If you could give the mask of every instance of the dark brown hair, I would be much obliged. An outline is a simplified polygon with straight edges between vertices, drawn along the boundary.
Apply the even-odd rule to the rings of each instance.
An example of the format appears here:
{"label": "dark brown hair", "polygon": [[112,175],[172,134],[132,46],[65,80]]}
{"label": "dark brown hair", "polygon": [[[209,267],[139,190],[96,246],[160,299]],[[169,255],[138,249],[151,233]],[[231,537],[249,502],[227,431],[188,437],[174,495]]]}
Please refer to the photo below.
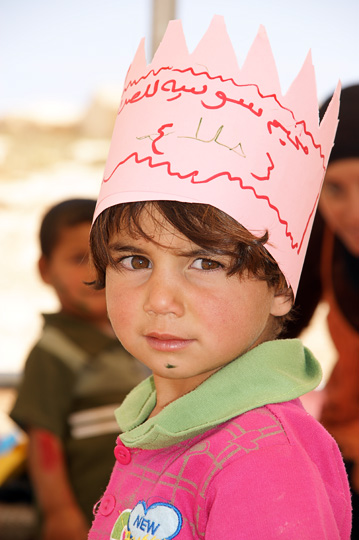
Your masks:
{"label": "dark brown hair", "polygon": [[[146,234],[141,225],[141,218],[145,210],[155,221],[154,209],[170,224],[193,243],[216,254],[230,256],[232,263],[228,270],[228,275],[241,274],[245,271],[256,278],[267,282],[269,287],[274,287],[276,294],[283,294],[292,299],[292,292],[276,262],[266,249],[265,245],[268,241],[268,233],[258,239],[233,218],[222,211],[210,205],[195,203],[186,203],[174,201],[142,201],[144,202],[124,203],[108,208],[98,216],[93,226],[90,237],[91,254],[97,274],[97,278],[94,284],[97,289],[105,288],[106,267],[116,264],[112,259],[108,248],[112,235],[123,230],[132,237],[141,237],[154,241]],[[276,317],[280,329],[288,316]]]}
{"label": "dark brown hair", "polygon": [[56,204],[47,211],[42,220],[40,227],[39,236],[41,252],[45,257],[50,258],[54,249],[58,242],[63,229],[76,226],[86,222],[91,224],[93,215],[96,205],[96,201],[91,199],[68,199]]}

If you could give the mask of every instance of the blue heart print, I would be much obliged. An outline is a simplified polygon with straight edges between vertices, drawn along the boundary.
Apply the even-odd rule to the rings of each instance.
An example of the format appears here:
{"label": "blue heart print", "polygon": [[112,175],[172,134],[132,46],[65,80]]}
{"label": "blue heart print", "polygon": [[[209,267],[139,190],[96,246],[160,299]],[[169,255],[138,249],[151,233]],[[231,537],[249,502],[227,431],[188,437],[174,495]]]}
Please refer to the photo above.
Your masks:
{"label": "blue heart print", "polygon": [[183,521],[182,516],[178,509],[169,503],[154,503],[147,508],[145,501],[141,501],[132,509],[127,525],[132,539],[141,540],[145,538],[149,540],[171,540],[177,536],[181,529]]}

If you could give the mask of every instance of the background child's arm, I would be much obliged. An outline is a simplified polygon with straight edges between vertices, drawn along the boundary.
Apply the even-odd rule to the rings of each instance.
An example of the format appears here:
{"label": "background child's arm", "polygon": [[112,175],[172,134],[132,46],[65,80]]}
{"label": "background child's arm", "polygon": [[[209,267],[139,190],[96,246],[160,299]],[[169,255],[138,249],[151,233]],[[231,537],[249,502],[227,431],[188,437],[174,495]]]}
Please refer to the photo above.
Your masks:
{"label": "background child's arm", "polygon": [[62,444],[59,438],[47,430],[32,427],[29,431],[29,467],[37,498],[44,516],[44,522],[42,540],[86,540],[88,532],[88,526],[82,512],[76,502],[68,478]]}

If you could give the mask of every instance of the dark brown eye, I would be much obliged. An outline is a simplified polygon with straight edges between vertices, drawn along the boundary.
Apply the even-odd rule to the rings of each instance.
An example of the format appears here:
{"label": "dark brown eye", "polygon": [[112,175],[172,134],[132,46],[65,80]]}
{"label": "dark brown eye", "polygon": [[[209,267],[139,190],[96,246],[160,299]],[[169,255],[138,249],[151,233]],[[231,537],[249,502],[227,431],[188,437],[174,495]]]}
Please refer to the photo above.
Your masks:
{"label": "dark brown eye", "polygon": [[150,262],[147,258],[139,256],[133,256],[131,262],[132,268],[137,269],[149,268],[150,266]]}
{"label": "dark brown eye", "polygon": [[326,180],[323,185],[323,193],[328,195],[333,198],[342,198],[346,195],[346,191],[345,186],[343,186],[339,183],[334,181],[328,180]]}
{"label": "dark brown eye", "polygon": [[125,257],[120,261],[122,266],[125,268],[138,270],[139,269],[144,269],[151,268],[151,264],[149,260],[145,257],[140,256],[138,255],[134,255],[136,256],[131,256]]}
{"label": "dark brown eye", "polygon": [[223,267],[223,265],[217,261],[209,259],[199,258],[192,263],[192,267],[197,269],[204,270],[215,270]]}

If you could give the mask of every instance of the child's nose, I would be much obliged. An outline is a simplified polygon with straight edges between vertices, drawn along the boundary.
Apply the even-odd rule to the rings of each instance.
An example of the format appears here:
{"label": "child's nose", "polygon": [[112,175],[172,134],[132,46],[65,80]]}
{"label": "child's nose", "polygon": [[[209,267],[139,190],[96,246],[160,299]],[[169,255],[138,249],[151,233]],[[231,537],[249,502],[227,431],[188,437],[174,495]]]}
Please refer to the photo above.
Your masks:
{"label": "child's nose", "polygon": [[182,316],[184,313],[184,304],[183,300],[184,292],[183,288],[180,283],[180,277],[167,272],[160,273],[154,271],[147,283],[146,294],[144,304],[144,309],[148,314],[163,315],[172,314],[178,317]]}

